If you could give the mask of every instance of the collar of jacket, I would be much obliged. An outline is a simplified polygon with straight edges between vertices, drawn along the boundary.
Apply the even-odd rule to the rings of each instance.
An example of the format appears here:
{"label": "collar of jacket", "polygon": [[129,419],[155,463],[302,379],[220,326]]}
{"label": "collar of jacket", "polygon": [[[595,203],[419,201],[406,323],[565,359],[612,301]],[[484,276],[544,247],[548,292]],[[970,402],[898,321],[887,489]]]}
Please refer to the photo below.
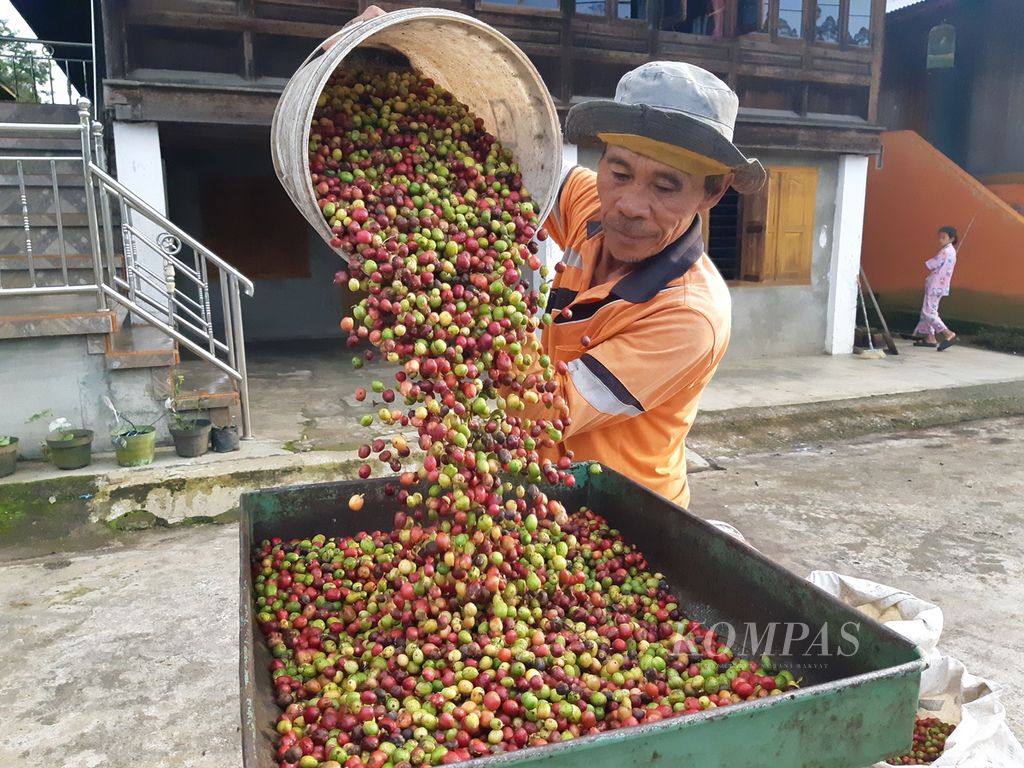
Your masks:
{"label": "collar of jacket", "polygon": [[[615,296],[631,303],[642,303],[650,300],[674,280],[685,274],[700,258],[704,250],[701,218],[699,214],[685,233],[657,254],[645,260],[631,272],[619,279],[610,291]],[[592,238],[601,232],[602,227],[600,221],[592,220],[587,223],[588,238]]]}

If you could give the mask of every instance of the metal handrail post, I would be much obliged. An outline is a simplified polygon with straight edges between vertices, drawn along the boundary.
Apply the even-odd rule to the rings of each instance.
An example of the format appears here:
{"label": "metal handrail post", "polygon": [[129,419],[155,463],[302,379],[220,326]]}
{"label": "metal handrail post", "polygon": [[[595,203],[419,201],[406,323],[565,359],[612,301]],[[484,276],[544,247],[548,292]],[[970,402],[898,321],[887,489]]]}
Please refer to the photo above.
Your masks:
{"label": "metal handrail post", "polygon": [[247,439],[253,439],[248,385],[246,355],[244,345],[243,326],[238,279],[231,275],[226,286],[230,293],[231,301],[232,319],[231,326],[235,335],[234,348],[235,358],[233,367],[239,374],[239,388],[240,406],[242,421],[242,438]]}
{"label": "metal handrail post", "polygon": [[106,296],[101,288],[104,284],[103,269],[95,193],[95,187],[90,169],[92,162],[92,123],[90,110],[91,104],[88,99],[79,99],[78,106],[82,151],[86,206],[89,224],[90,244],[92,251],[94,278],[97,288],[97,297],[98,309],[107,310]]}
{"label": "metal handrail post", "polygon": [[[114,237],[109,195],[101,184],[100,189],[100,208],[102,219],[104,246],[109,279],[112,285],[117,272],[114,242]],[[106,172],[107,168],[106,154],[103,140],[103,125],[99,122],[93,122],[92,131],[95,153],[95,164]]]}

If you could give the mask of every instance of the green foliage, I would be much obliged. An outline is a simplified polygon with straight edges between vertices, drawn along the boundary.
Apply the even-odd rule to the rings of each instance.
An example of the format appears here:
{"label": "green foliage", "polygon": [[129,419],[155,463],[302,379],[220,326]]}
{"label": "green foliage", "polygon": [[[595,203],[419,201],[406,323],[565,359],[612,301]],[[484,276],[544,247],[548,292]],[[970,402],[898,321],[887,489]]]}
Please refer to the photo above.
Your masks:
{"label": "green foliage", "polygon": [[5,21],[0,20],[0,83],[18,102],[33,103],[52,101],[51,67],[55,66],[44,45],[13,41],[8,38],[17,37]]}

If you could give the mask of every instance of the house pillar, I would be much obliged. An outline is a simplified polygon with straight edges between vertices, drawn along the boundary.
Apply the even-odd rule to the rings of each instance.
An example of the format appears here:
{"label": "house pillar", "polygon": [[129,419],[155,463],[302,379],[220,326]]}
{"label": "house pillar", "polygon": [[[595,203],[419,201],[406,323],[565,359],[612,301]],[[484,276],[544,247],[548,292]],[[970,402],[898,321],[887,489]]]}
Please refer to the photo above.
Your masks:
{"label": "house pillar", "polygon": [[827,354],[850,354],[853,349],[853,341],[857,318],[857,285],[860,267],[868,163],[869,157],[858,155],[843,155],[839,157],[832,242],[828,277],[829,286],[824,349]]}
{"label": "house pillar", "polygon": [[[114,147],[118,180],[160,213],[166,216],[167,204],[164,171],[157,122],[131,122],[115,121],[113,125]],[[158,285],[149,285],[144,281],[140,283],[140,291],[155,302],[156,306],[144,302],[144,308],[160,317],[167,318],[167,294],[163,288],[164,272],[164,260],[160,253],[140,242],[136,247],[135,259],[149,274],[148,279]],[[159,244],[163,230],[136,215],[132,223],[150,243]]]}

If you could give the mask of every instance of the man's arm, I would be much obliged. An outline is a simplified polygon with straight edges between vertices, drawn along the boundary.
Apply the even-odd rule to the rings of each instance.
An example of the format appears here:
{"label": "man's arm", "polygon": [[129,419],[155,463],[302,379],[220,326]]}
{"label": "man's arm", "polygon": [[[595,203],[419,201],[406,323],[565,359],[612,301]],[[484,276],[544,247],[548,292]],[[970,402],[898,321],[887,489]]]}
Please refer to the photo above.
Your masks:
{"label": "man's arm", "polygon": [[576,166],[567,170],[560,185],[557,198],[551,212],[545,221],[544,226],[549,235],[563,251],[568,243],[582,240],[589,214],[596,209],[598,202],[595,173],[582,167]]}

